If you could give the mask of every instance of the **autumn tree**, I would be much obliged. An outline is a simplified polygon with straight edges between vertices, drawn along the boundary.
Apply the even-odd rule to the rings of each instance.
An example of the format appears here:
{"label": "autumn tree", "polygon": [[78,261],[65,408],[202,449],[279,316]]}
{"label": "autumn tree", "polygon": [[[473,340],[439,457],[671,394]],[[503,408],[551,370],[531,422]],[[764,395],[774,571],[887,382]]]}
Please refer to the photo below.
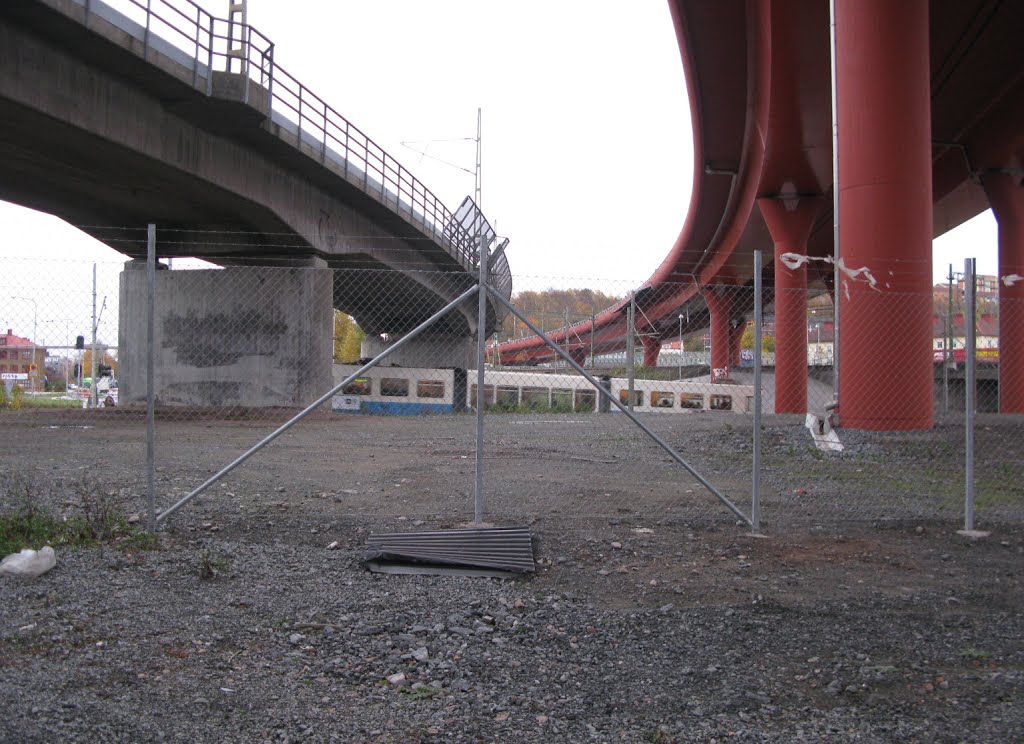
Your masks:
{"label": "autumn tree", "polygon": [[[746,326],[741,341],[741,348],[746,349],[754,349],[754,325],[751,323]],[[775,339],[774,335],[768,334],[763,334],[761,346],[763,353],[770,353],[775,351]]]}
{"label": "autumn tree", "polygon": [[[540,291],[530,290],[513,294],[512,303],[538,327],[546,331],[564,327],[566,320],[571,324],[590,319],[621,300],[622,298],[591,289],[549,289]],[[510,315],[504,320],[501,334],[504,339],[514,337],[514,329],[519,329],[521,334],[523,326],[517,319]]]}
{"label": "autumn tree", "polygon": [[353,363],[361,357],[361,344],[366,335],[351,316],[336,310],[334,317],[334,361],[338,363]]}
{"label": "autumn tree", "polygon": [[[99,377],[99,365],[104,365],[110,367],[112,376],[118,378],[118,363],[116,358],[107,350],[97,349],[97,374]],[[83,378],[92,376],[92,358],[93,350],[88,348],[83,352],[81,364],[81,375]]]}

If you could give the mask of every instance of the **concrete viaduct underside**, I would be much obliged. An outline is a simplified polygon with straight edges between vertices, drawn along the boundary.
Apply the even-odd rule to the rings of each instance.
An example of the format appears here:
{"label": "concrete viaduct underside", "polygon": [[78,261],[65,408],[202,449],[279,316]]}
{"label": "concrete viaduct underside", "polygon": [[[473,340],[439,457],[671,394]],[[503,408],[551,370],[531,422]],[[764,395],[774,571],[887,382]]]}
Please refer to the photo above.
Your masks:
{"label": "concrete viaduct underside", "polygon": [[[859,428],[926,428],[932,425],[931,240],[991,206],[999,223],[1000,329],[1000,411],[1024,412],[1024,282],[1013,278],[1024,275],[1024,56],[1019,53],[1024,4],[1010,0],[669,0],[686,78],[694,134],[695,164],[691,201],[679,237],[650,279],[636,293],[638,332],[643,338],[646,364],[654,364],[662,341],[710,328],[713,368],[727,370],[739,360],[739,336],[731,331],[749,316],[750,304],[739,301],[752,283],[754,250],[766,251],[764,283],[776,320],[776,411],[803,412],[807,406],[807,292],[832,293],[843,334],[838,356],[839,410],[843,425]],[[548,335],[577,355],[624,348],[625,301],[588,322]],[[551,354],[534,338],[502,344],[501,359],[524,365],[546,360]],[[839,189],[833,177],[830,5],[835,9]],[[839,256],[851,272],[866,266],[881,282],[876,286],[841,273],[823,259],[834,256],[834,200],[839,204]],[[793,268],[782,258],[788,254],[808,257]]]}
{"label": "concrete viaduct underside", "polygon": [[[146,256],[145,225],[156,223],[158,257],[194,256],[224,267],[289,267],[328,271],[327,292],[315,330],[331,339],[331,308],[350,313],[369,336],[400,337],[477,282],[475,256],[452,238],[450,212],[425,214],[431,204],[414,206],[372,179],[366,155],[356,166],[330,159],[326,135],[320,147],[272,109],[271,83],[262,84],[250,74],[217,70],[149,35],[144,36],[102,3],[70,0],[9,0],[0,6],[0,198],[59,216],[134,260]],[[434,341],[420,345],[425,349],[449,348],[449,360],[428,351],[429,363],[465,365],[478,322],[475,298],[447,315],[431,332]],[[283,402],[298,403],[329,388],[329,368],[324,368],[308,390]],[[131,324],[122,322],[121,343],[132,346]],[[489,306],[488,328],[495,327],[503,314]],[[405,351],[407,363],[423,362],[413,346]],[[145,273],[132,271],[121,282],[138,283]],[[185,282],[168,276],[181,272],[160,272],[160,283]],[[121,294],[141,301],[138,288]]]}

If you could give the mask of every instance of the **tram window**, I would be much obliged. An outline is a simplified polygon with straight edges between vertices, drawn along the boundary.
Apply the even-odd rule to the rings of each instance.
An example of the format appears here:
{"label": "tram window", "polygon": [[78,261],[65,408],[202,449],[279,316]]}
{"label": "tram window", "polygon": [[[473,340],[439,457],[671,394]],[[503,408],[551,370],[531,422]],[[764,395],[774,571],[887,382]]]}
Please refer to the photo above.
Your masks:
{"label": "tram window", "polygon": [[726,395],[711,395],[709,405],[710,410],[732,410],[732,396]]}
{"label": "tram window", "polygon": [[342,392],[347,395],[371,395],[371,380],[368,378],[357,378],[345,387]]}
{"label": "tram window", "polygon": [[564,411],[571,411],[573,407],[573,391],[570,389],[551,389],[551,405],[553,409]]}
{"label": "tram window", "polygon": [[514,408],[518,406],[519,402],[519,391],[518,387],[510,386],[497,386],[496,393],[495,404],[500,407]]}
{"label": "tram window", "polygon": [[680,402],[681,408],[688,409],[703,409],[703,393],[680,393]]}
{"label": "tram window", "polygon": [[[485,405],[493,405],[495,400],[495,387],[492,385],[484,385],[484,391]],[[470,397],[469,406],[475,406],[476,404],[478,387],[475,383],[470,386]]]}
{"label": "tram window", "polygon": [[409,387],[408,380],[401,378],[381,378],[380,383],[380,395],[387,397],[407,397],[409,393]]}
{"label": "tram window", "polygon": [[675,399],[675,394],[671,392],[653,391],[652,390],[650,403],[652,407],[663,408],[670,408],[674,407]]}
{"label": "tram window", "polygon": [[[643,391],[639,390],[633,390],[633,399],[632,406],[643,406]],[[624,405],[629,405],[629,393],[628,389],[622,389],[619,393],[620,402]]]}
{"label": "tram window", "polygon": [[522,390],[522,405],[535,409],[549,407],[549,388],[525,387]]}
{"label": "tram window", "polygon": [[593,412],[596,407],[596,401],[597,393],[593,390],[575,390],[575,406],[574,410],[577,412]]}
{"label": "tram window", "polygon": [[443,398],[445,394],[445,387],[443,381],[425,380],[419,380],[417,383],[417,397],[422,398]]}

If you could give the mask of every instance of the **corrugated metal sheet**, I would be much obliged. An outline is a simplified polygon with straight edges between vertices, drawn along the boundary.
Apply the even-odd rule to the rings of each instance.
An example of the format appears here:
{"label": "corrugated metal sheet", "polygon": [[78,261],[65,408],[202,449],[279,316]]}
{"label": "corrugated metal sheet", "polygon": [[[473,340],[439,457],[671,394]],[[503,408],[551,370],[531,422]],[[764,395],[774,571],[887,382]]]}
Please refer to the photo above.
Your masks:
{"label": "corrugated metal sheet", "polygon": [[535,571],[531,533],[526,527],[506,527],[502,528],[478,528],[423,532],[370,534],[366,551],[363,562],[370,570],[389,573],[450,574],[505,577],[521,575]]}

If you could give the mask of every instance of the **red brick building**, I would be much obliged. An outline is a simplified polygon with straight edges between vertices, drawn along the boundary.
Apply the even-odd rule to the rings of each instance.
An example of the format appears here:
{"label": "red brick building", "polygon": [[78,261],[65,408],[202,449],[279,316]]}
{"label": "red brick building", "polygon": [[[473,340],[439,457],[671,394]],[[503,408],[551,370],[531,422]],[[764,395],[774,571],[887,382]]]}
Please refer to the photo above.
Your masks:
{"label": "red brick building", "polygon": [[15,335],[12,329],[7,329],[6,334],[0,335],[0,374],[24,374],[28,376],[27,381],[17,380],[18,384],[26,390],[42,390],[45,372],[44,365],[47,351],[45,347],[37,344],[32,340]]}

